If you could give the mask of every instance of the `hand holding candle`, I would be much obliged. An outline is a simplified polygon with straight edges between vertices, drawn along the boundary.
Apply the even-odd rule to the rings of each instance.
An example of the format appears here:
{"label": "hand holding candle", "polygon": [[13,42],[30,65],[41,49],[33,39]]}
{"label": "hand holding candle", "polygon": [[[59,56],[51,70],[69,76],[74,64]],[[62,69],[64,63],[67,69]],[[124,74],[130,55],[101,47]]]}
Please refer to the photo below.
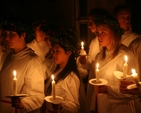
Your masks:
{"label": "hand holding candle", "polygon": [[123,77],[124,79],[127,75],[128,66],[127,61],[128,61],[128,57],[125,55],[124,59],[125,57],[125,61],[123,69]]}
{"label": "hand holding candle", "polygon": [[96,82],[99,82],[99,67],[98,69],[99,65],[97,62],[96,67]]}
{"label": "hand holding candle", "polygon": [[16,75],[16,71],[14,69],[13,74],[14,75],[13,82],[13,95],[16,95],[17,93],[17,80]]}
{"label": "hand holding candle", "polygon": [[52,91],[53,99],[55,99],[56,98],[55,93],[55,85],[54,76],[52,74]]}
{"label": "hand holding candle", "polygon": [[139,80],[138,75],[135,70],[136,69],[132,69],[132,76],[136,84],[139,84]]}

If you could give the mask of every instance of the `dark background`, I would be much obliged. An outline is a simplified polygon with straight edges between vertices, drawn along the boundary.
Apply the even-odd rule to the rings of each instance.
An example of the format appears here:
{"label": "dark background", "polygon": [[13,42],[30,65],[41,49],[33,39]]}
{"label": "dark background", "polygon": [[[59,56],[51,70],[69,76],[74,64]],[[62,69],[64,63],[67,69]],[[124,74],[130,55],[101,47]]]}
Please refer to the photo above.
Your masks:
{"label": "dark background", "polygon": [[131,7],[132,15],[132,20],[131,22],[133,31],[139,34],[141,34],[141,0],[0,0],[0,17],[3,18],[7,18],[11,16],[20,16],[27,20],[38,19],[46,19],[48,23],[56,23],[60,25],[67,25],[76,27],[76,28],[78,31],[78,35],[81,40],[85,42],[85,49],[88,49],[90,42],[93,37],[88,29],[88,24],[87,19],[88,13],[90,10],[91,9],[98,6],[105,8],[111,13],[112,13],[113,8],[121,4],[127,4]]}

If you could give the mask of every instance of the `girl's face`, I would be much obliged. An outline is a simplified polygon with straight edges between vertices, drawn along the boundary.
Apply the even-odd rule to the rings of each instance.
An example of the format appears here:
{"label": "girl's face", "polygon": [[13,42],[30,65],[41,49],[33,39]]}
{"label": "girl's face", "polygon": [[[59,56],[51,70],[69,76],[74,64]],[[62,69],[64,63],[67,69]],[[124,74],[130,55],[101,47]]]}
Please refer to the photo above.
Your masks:
{"label": "girl's face", "polygon": [[106,50],[111,50],[111,43],[112,45],[111,41],[112,43],[111,39],[112,33],[108,26],[105,24],[101,24],[97,26],[96,31],[96,36],[98,37],[99,43],[102,47],[106,47],[108,49]]}
{"label": "girl's face", "polygon": [[53,57],[55,64],[59,65],[62,70],[66,65],[68,61],[70,54],[71,56],[71,51],[69,51],[65,52],[63,48],[58,44],[55,44],[53,47]]}

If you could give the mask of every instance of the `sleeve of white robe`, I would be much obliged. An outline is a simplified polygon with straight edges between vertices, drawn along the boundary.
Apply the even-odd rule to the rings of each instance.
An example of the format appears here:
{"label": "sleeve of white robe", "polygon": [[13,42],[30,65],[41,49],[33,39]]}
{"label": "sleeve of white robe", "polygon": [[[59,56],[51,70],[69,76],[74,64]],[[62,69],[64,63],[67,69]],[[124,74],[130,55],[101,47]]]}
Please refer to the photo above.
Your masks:
{"label": "sleeve of white robe", "polygon": [[27,66],[27,73],[24,79],[25,79],[24,81],[24,85],[22,91],[20,91],[24,94],[28,94],[32,96],[25,97],[21,99],[21,101],[24,107],[27,112],[40,108],[43,102],[44,98],[44,74],[41,61],[37,58],[32,58],[32,61],[31,59]]}
{"label": "sleeve of white robe", "polygon": [[79,95],[80,81],[78,77],[73,73],[70,74],[72,75],[67,76],[64,81],[62,85],[63,90],[64,89],[66,97],[65,98],[62,104],[63,108],[62,113],[77,113],[79,108]]}

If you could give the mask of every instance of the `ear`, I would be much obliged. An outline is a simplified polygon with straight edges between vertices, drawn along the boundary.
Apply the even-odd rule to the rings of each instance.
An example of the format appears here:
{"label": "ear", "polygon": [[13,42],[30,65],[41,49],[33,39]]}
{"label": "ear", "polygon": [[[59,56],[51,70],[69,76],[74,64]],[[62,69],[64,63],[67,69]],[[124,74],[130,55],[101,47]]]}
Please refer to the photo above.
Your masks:
{"label": "ear", "polygon": [[22,33],[21,37],[25,38],[26,37],[26,33]]}
{"label": "ear", "polygon": [[72,53],[72,51],[67,51],[67,53],[66,54],[70,56]]}

